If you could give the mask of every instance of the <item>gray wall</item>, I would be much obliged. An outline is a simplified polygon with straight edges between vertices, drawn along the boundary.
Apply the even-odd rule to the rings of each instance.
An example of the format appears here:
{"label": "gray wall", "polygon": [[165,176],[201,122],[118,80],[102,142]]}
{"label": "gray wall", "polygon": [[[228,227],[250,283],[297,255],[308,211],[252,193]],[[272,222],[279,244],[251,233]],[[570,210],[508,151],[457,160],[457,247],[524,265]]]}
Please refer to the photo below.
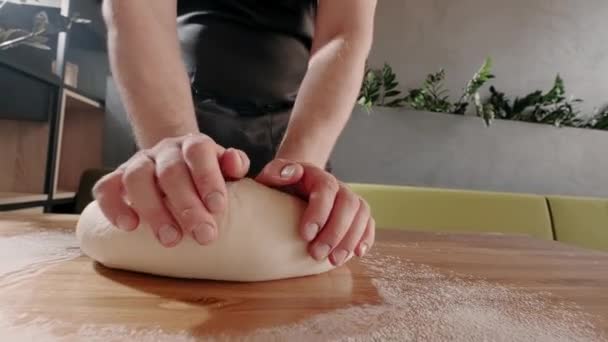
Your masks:
{"label": "gray wall", "polygon": [[406,89],[418,85],[427,73],[445,67],[448,74],[450,88],[456,91],[461,89],[487,56],[494,57],[497,79],[493,84],[516,95],[537,88],[548,89],[558,71],[565,78],[568,91],[587,100],[585,108],[590,111],[596,106],[608,104],[608,83],[605,79],[608,74],[608,22],[608,0],[457,0],[382,0],[378,3],[375,44],[370,59],[371,64],[380,65],[385,61],[393,65]]}
{"label": "gray wall", "polygon": [[350,182],[357,182],[510,192],[608,197],[608,161],[605,150],[608,145],[608,132],[604,131],[567,128],[556,128],[552,126],[511,121],[496,121],[491,127],[486,127],[480,118],[454,115],[378,108],[371,114],[356,110],[334,150],[332,161],[333,171],[339,179]]}

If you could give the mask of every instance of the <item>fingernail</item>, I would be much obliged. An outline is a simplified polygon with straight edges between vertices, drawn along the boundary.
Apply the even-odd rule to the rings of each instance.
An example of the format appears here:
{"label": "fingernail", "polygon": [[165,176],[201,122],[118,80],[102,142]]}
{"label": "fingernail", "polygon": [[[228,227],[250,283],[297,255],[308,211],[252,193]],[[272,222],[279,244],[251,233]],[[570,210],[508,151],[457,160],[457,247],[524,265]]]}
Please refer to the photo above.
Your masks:
{"label": "fingernail", "polygon": [[205,201],[206,206],[211,212],[216,213],[222,211],[224,207],[224,196],[219,192],[213,192],[206,196]]}
{"label": "fingernail", "polygon": [[303,234],[306,241],[313,241],[316,236],[319,230],[319,225],[314,223],[310,223],[305,226]]}
{"label": "fingernail", "polygon": [[348,251],[343,249],[341,249],[334,251],[332,254],[332,258],[335,266],[339,266],[343,264],[345,261],[349,253]]}
{"label": "fingernail", "polygon": [[162,244],[166,246],[169,246],[175,243],[179,237],[179,234],[176,228],[170,225],[165,225],[160,228],[158,233],[159,239]]}
{"label": "fingernail", "polygon": [[135,219],[129,215],[119,215],[116,220],[116,224],[119,229],[127,231],[130,231],[136,228],[137,223]]}
{"label": "fingernail", "polygon": [[215,237],[215,229],[211,224],[205,223],[193,229],[193,236],[198,243],[202,245],[205,245],[211,242]]}
{"label": "fingernail", "polygon": [[369,247],[366,243],[362,243],[359,248],[360,250],[360,257],[364,256],[366,253]]}
{"label": "fingernail", "polygon": [[296,170],[296,166],[292,164],[291,164],[284,166],[280,173],[281,178],[289,178],[293,176]]}
{"label": "fingernail", "polygon": [[320,260],[325,259],[328,255],[332,247],[327,244],[318,244],[314,250],[314,258],[318,260]]}

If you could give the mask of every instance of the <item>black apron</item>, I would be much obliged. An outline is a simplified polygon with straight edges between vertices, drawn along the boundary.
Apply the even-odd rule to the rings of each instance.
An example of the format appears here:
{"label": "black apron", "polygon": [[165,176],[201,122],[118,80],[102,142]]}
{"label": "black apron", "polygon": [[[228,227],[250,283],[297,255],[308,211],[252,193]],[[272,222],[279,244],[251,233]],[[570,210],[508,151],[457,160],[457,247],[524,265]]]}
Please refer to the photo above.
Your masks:
{"label": "black apron", "polygon": [[284,134],[296,96],[307,69],[312,41],[316,0],[178,0],[178,30],[184,62],[189,75],[199,128],[222,146],[238,148],[246,152],[252,161],[249,176],[255,175],[273,158]]}

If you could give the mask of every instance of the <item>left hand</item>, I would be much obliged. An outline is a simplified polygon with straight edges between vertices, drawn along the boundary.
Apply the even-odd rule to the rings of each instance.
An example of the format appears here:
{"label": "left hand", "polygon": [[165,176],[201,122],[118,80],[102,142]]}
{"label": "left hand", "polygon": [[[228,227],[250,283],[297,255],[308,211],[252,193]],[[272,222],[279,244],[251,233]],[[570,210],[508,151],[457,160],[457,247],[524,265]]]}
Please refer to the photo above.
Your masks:
{"label": "left hand", "polygon": [[375,223],[367,203],[331,174],[322,169],[310,164],[294,162],[282,159],[275,159],[268,164],[257,177],[256,181],[271,187],[279,188],[296,194],[309,202],[304,212],[300,225],[300,233],[303,239],[310,242],[309,249],[311,256],[317,260],[322,260],[328,257],[331,263],[336,266],[342,265],[353,252],[361,258],[370,248],[374,242],[375,230]]}

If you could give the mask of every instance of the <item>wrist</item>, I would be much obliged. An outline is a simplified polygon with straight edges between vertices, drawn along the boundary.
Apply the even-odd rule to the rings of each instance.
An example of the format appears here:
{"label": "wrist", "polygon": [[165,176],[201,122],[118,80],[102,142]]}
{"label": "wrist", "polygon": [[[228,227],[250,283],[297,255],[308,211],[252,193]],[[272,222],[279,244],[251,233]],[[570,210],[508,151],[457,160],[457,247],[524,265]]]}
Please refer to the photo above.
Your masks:
{"label": "wrist", "polygon": [[327,161],[327,158],[318,146],[312,142],[305,139],[285,139],[283,143],[277,151],[276,158],[289,160],[294,162],[310,164],[320,168],[324,168]]}
{"label": "wrist", "polygon": [[173,124],[167,123],[160,125],[156,125],[152,127],[144,127],[136,129],[136,136],[138,144],[141,148],[150,148],[154,146],[164,139],[184,136],[190,134],[196,134],[200,133],[197,123],[182,124]]}

